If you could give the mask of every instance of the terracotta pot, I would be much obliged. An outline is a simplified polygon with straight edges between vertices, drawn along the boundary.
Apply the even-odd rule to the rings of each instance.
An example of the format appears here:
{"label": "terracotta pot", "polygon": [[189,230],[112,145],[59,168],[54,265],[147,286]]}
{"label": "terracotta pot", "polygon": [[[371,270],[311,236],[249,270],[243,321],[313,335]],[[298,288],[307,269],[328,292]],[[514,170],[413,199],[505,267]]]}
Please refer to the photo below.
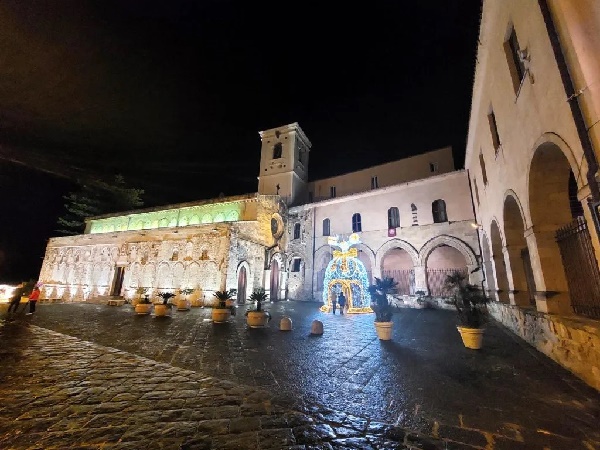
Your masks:
{"label": "terracotta pot", "polygon": [[152,308],[153,305],[151,304],[138,303],[135,307],[135,312],[140,315],[144,314],[148,314],[151,312]]}
{"label": "terracotta pot", "polygon": [[165,316],[170,315],[171,311],[171,309],[168,305],[160,304],[155,304],[154,307],[154,315],[158,317],[161,316]]}
{"label": "terracotta pot", "polygon": [[213,308],[212,311],[212,319],[214,323],[222,323],[227,322],[231,314],[231,313],[230,309],[226,308]]}
{"label": "terracotta pot", "polygon": [[472,349],[481,349],[482,345],[483,336],[484,330],[483,328],[473,328],[457,326],[459,332],[463,341],[464,347]]}
{"label": "terracotta pot", "polygon": [[268,322],[269,317],[267,315],[264,311],[248,311],[247,316],[247,325],[253,328],[262,328],[266,326]]}
{"label": "terracotta pot", "polygon": [[374,322],[377,335],[380,340],[391,340],[392,333],[393,327],[393,322]]}
{"label": "terracotta pot", "polygon": [[179,299],[177,302],[177,310],[180,311],[186,311],[190,309],[190,303],[185,299]]}

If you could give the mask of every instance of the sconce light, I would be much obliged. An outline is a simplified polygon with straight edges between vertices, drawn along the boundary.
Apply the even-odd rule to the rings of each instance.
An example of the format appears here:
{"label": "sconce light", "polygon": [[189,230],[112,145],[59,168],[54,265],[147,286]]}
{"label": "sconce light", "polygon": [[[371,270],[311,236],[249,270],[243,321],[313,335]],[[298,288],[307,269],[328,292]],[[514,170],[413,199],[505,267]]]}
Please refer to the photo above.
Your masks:
{"label": "sconce light", "polygon": [[472,228],[477,229],[482,229],[483,227],[482,225],[475,222],[472,222],[471,225]]}

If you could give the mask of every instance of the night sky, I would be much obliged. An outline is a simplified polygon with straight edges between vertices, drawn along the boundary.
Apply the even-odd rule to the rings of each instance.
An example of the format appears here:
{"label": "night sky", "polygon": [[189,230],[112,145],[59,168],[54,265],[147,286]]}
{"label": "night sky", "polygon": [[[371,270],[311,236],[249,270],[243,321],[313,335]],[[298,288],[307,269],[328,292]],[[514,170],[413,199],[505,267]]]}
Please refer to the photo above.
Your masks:
{"label": "night sky", "polygon": [[349,2],[258,2],[219,0],[113,0],[3,0],[0,4],[0,154],[20,161],[23,165],[0,159],[0,280],[30,279],[38,275],[47,239],[55,235],[56,219],[62,213],[63,195],[75,187],[76,177],[108,177],[121,172],[131,186],[145,189],[145,206],[195,200],[223,194],[232,195],[256,191],[260,149],[258,131],[297,121],[313,143],[309,171],[311,179],[324,178],[452,144],[457,168],[462,167],[468,122],[480,10],[480,0],[430,0],[421,2],[373,1],[352,6]]}

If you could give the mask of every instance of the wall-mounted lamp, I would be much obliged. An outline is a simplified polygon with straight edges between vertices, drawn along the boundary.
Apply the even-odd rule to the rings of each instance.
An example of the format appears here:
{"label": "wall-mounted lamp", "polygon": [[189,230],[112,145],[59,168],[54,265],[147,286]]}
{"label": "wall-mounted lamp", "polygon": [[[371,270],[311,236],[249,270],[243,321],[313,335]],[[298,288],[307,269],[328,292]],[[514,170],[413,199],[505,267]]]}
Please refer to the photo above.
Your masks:
{"label": "wall-mounted lamp", "polygon": [[472,228],[477,229],[482,229],[483,227],[482,225],[475,222],[472,222],[471,225]]}

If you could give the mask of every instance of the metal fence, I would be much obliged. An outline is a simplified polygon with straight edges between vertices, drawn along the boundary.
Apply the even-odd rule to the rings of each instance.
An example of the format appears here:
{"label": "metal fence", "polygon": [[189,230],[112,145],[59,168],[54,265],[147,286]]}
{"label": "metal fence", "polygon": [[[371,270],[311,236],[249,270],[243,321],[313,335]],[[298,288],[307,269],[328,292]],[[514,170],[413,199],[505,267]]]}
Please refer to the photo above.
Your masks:
{"label": "metal fence", "polygon": [[589,232],[584,217],[580,217],[556,231],[556,236],[568,285],[572,306],[575,313],[594,318],[600,318],[600,273],[593,249]]}
{"label": "metal fence", "polygon": [[382,270],[382,278],[390,277],[394,279],[398,284],[398,293],[402,295],[407,295],[414,294],[415,286],[415,274],[414,269],[407,269],[403,270]]}
{"label": "metal fence", "polygon": [[429,290],[429,294],[434,297],[451,297],[452,294],[446,286],[446,280],[447,276],[457,273],[462,273],[468,280],[468,272],[466,268],[462,269],[427,269],[427,282]]}

